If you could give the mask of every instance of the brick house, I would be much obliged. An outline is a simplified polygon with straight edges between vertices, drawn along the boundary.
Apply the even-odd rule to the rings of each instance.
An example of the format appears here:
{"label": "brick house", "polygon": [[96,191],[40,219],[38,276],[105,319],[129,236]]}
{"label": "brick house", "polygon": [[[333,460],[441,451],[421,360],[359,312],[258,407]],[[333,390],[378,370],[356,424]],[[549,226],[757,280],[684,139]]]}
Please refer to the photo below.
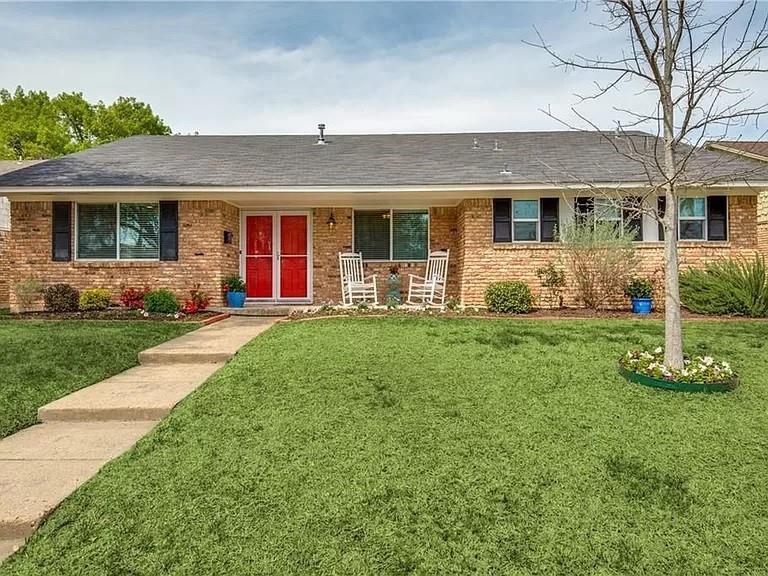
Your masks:
{"label": "brick house", "polygon": [[[595,189],[620,197],[637,197],[647,192],[647,180],[640,166],[621,153],[621,146],[652,146],[654,137],[636,131],[616,137],[594,132],[513,132],[509,133],[307,136],[166,136],[134,137],[0,176],[0,195],[9,196],[12,206],[11,248],[8,255],[11,285],[33,276],[45,284],[67,281],[80,289],[105,286],[117,298],[122,287],[168,287],[182,296],[197,283],[220,304],[220,281],[229,274],[245,277],[251,302],[316,303],[341,300],[337,254],[341,251],[362,252],[369,273],[376,273],[380,283],[393,265],[403,274],[423,272],[429,250],[451,249],[448,295],[465,305],[482,305],[485,286],[499,279],[522,279],[541,292],[535,269],[562,257],[557,232],[579,213],[591,212],[634,233],[644,275],[659,275],[662,269],[663,247],[658,226],[651,213],[640,216],[603,202]],[[698,265],[720,257],[766,253],[768,223],[758,218],[758,198],[768,187],[768,166],[755,160],[703,148],[697,152],[691,169],[704,169],[719,182],[686,190],[680,206],[679,232],[682,265]],[[650,212],[664,207],[656,197],[644,197]],[[570,291],[565,302],[575,303]]]}
{"label": "brick house", "polygon": [[[9,266],[9,262],[10,256],[6,253],[9,247],[11,222],[10,217],[10,203],[8,199],[0,195],[0,309],[8,308],[10,291],[9,287],[8,276],[10,271]],[[0,175],[8,173],[41,162],[38,160],[14,161],[6,161],[0,160]]]}

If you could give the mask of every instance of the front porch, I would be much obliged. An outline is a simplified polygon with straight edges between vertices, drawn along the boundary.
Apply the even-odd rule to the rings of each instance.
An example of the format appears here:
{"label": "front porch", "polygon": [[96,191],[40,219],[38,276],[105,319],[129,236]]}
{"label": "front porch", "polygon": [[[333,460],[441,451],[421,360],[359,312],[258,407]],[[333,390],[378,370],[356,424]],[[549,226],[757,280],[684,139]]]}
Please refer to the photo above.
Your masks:
{"label": "front porch", "polygon": [[[235,313],[253,315],[283,314],[291,309],[342,301],[338,253],[364,252],[366,275],[376,275],[379,293],[385,295],[388,289],[387,276],[394,267],[402,278],[401,293],[407,291],[408,274],[424,275],[429,251],[450,249],[456,255],[457,232],[455,207],[432,207],[400,209],[384,208],[290,208],[264,209],[240,208],[238,239],[240,249],[239,272],[246,283],[247,307]],[[456,261],[450,261],[448,298],[458,297],[458,267]]]}

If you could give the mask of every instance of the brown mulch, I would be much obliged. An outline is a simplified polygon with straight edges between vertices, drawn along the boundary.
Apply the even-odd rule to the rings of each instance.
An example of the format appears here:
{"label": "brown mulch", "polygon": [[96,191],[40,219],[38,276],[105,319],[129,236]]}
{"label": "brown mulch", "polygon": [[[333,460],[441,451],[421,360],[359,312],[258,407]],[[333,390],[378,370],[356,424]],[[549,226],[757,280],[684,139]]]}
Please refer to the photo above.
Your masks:
{"label": "brown mulch", "polygon": [[143,320],[154,321],[185,322],[202,322],[219,315],[219,312],[207,311],[184,315],[177,319],[173,315],[159,314],[150,314],[146,317],[137,311],[124,308],[111,308],[106,310],[81,312],[58,313],[43,311],[28,312],[0,315],[0,319],[23,320],[132,320],[139,321]]}
{"label": "brown mulch", "polygon": [[[335,317],[367,317],[390,316],[400,317],[421,316],[432,316],[462,318],[528,319],[544,319],[548,320],[565,319],[607,319],[664,320],[664,311],[655,311],[647,315],[634,314],[628,310],[606,310],[598,311],[581,308],[539,309],[523,314],[506,314],[489,312],[482,309],[449,310],[429,309],[416,311],[403,309],[375,309],[359,310],[354,308],[348,309],[320,309],[313,312],[293,312],[287,320],[298,320]],[[729,321],[766,321],[766,319],[754,318],[748,318],[740,316],[719,316],[698,314],[683,310],[683,320]]]}

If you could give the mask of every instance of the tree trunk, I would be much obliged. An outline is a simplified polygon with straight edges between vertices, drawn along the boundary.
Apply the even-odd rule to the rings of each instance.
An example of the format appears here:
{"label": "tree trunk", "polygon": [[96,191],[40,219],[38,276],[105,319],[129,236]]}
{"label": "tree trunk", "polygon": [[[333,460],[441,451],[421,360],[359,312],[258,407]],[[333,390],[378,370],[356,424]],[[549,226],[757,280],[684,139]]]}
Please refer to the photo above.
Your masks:
{"label": "tree trunk", "polygon": [[665,236],[665,354],[664,363],[670,368],[683,369],[682,323],[679,290],[678,238],[677,233],[678,194],[675,185],[675,179],[678,173],[674,119],[673,88],[673,76],[675,57],[675,51],[671,28],[668,0],[661,0],[660,6],[662,14],[663,42],[663,78],[659,86],[661,108],[663,112],[665,192],[666,204],[664,220]]}
{"label": "tree trunk", "polygon": [[663,223],[665,232],[664,249],[665,277],[665,353],[664,362],[666,366],[678,369],[683,368],[683,350],[681,309],[679,293],[679,270],[677,228],[677,195],[674,191],[673,186],[668,184],[666,188],[666,210]]}

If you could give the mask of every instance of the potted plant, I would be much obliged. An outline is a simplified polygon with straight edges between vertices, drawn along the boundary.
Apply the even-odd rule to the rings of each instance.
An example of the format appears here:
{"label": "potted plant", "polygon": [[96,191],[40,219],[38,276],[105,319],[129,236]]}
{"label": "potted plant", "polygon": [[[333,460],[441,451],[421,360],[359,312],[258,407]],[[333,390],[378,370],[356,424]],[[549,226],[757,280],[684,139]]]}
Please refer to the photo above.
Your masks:
{"label": "potted plant", "polygon": [[225,294],[228,307],[233,308],[241,308],[244,306],[246,297],[246,284],[240,276],[236,275],[226,277],[222,284],[222,289]]}
{"label": "potted plant", "polygon": [[390,267],[387,277],[387,284],[386,301],[395,305],[398,305],[402,303],[401,290],[401,278],[398,266],[395,265]]}
{"label": "potted plant", "polygon": [[650,314],[653,307],[653,285],[649,280],[640,278],[633,278],[625,288],[625,293],[631,300],[631,304],[632,312],[636,314]]}

